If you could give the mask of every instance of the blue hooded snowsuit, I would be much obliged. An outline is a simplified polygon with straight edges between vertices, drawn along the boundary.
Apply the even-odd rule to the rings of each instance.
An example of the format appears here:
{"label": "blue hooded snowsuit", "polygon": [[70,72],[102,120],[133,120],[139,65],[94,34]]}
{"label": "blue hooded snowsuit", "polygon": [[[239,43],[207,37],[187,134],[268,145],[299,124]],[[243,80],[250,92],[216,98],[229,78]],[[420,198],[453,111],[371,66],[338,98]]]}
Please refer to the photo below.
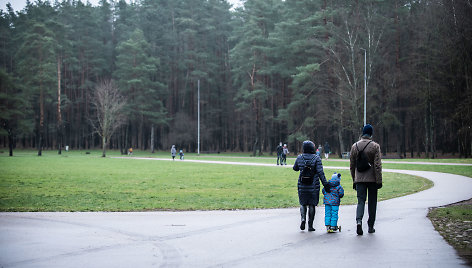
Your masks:
{"label": "blue hooded snowsuit", "polygon": [[339,206],[340,204],[340,200],[344,195],[344,189],[340,184],[341,174],[334,173],[332,177],[328,183],[330,187],[330,191],[331,192],[327,193],[324,188],[322,191],[324,195],[323,202],[325,205],[325,226],[337,226]]}

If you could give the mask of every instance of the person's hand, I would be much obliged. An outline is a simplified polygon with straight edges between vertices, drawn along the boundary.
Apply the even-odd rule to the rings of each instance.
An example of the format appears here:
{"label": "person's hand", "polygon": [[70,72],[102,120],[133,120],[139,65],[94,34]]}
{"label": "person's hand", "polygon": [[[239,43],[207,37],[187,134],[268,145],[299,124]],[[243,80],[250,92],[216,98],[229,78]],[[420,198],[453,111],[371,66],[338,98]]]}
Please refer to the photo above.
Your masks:
{"label": "person's hand", "polygon": [[381,189],[382,187],[382,183],[378,184],[377,185],[377,189]]}
{"label": "person's hand", "polygon": [[357,190],[356,187],[356,183],[353,183],[353,189],[356,190]]}

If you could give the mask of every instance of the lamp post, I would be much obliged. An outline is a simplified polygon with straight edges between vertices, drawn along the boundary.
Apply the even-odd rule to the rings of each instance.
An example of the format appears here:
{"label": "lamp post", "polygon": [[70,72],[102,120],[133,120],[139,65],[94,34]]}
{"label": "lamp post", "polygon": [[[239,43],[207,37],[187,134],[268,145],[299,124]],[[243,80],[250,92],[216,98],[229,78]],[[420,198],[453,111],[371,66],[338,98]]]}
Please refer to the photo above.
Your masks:
{"label": "lamp post", "polygon": [[361,48],[363,51],[364,49],[364,127],[366,124],[366,97],[367,93],[366,78],[367,78],[366,71],[366,49]]}

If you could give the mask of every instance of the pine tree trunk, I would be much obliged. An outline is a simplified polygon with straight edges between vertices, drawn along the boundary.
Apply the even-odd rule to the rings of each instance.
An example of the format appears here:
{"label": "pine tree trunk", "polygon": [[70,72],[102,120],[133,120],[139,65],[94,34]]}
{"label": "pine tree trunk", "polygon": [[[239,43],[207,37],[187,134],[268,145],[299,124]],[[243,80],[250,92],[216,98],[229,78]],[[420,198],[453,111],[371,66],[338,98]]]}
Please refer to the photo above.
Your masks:
{"label": "pine tree trunk", "polygon": [[120,132],[120,138],[119,142],[120,150],[121,155],[124,155],[125,153],[125,141],[126,129],[124,127],[120,127],[121,131]]}
{"label": "pine tree trunk", "polygon": [[255,141],[253,147],[253,156],[256,156],[257,152],[258,149],[259,151],[259,156],[262,154],[261,149],[261,123],[258,101],[256,100],[254,100],[256,109],[256,126],[255,135],[256,133]]}
{"label": "pine tree trunk", "polygon": [[343,100],[341,95],[339,95],[340,111],[340,124],[338,127],[338,135],[339,147],[340,151],[339,152],[339,156],[342,157],[342,153],[345,152],[343,137],[343,133],[344,117],[344,105]]}
{"label": "pine tree trunk", "polygon": [[425,157],[428,158],[429,158],[429,129],[428,122],[429,124],[428,116],[428,112],[425,116],[424,121],[425,119],[425,140],[424,144],[425,148]]}
{"label": "pine tree trunk", "polygon": [[433,159],[436,158],[435,141],[435,134],[434,136],[435,130],[435,125],[434,118],[432,110],[432,105],[430,101],[429,106],[429,116],[430,124],[429,122],[430,130],[429,128],[430,136],[430,144],[431,156]]}
{"label": "pine tree trunk", "polygon": [[9,127],[8,129],[8,136],[9,152],[9,156],[13,156],[13,136],[12,131]]}
{"label": "pine tree trunk", "polygon": [[155,153],[154,144],[154,132],[155,132],[154,128],[154,124],[152,124],[151,131],[151,140],[150,144],[151,148],[151,153]]}
{"label": "pine tree trunk", "polygon": [[[404,123],[401,127],[402,135],[401,144],[402,144],[401,148],[402,152],[402,154],[401,158],[406,158],[407,153],[406,150],[406,127]],[[406,122],[406,116],[405,112],[402,112],[402,122]]]}
{"label": "pine tree trunk", "polygon": [[39,131],[38,150],[38,156],[42,156],[43,137],[44,127],[44,94],[41,83],[40,86],[40,112]]}

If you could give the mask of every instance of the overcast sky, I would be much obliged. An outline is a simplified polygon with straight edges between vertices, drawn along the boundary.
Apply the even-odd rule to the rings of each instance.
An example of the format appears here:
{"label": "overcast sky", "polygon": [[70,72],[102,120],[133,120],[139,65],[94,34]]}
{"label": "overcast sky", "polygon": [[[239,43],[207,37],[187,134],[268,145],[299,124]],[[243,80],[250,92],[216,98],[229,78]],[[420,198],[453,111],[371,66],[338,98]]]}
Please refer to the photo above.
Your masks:
{"label": "overcast sky", "polygon": [[[24,8],[26,4],[26,0],[0,0],[0,9],[3,9],[1,10],[6,11],[6,5],[7,3],[11,3],[13,8],[15,11],[19,11],[23,9]],[[240,5],[241,5],[241,0],[226,0],[230,3],[233,4],[233,7]],[[90,0],[88,1],[94,5],[97,5],[99,1],[100,0]],[[50,0],[51,3],[55,2],[53,1],[55,0]],[[33,2],[36,0],[31,0],[29,1]],[[83,0],[81,1],[85,2],[88,0]],[[192,0],[188,0],[190,1]]]}

